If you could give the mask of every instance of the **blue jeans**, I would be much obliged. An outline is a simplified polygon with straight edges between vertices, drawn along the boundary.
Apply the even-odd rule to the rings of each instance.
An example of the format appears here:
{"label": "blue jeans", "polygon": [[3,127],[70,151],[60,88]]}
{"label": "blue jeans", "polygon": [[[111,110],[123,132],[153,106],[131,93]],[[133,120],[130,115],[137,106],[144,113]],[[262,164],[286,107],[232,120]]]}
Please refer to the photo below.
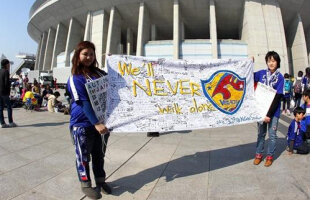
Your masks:
{"label": "blue jeans", "polygon": [[279,118],[274,116],[275,117],[272,117],[270,122],[268,123],[258,123],[258,133],[256,149],[256,154],[261,154],[264,152],[264,148],[265,138],[267,131],[267,127],[268,125],[269,140],[268,144],[268,148],[267,155],[269,156],[273,156],[276,148],[276,142],[277,136],[276,134],[278,126],[278,122]]}
{"label": "blue jeans", "polygon": [[1,124],[5,124],[3,112],[4,108],[4,104],[8,105],[7,106],[7,110],[8,114],[9,123],[13,123],[12,113],[12,109],[10,100],[9,96],[0,96],[0,118]]}

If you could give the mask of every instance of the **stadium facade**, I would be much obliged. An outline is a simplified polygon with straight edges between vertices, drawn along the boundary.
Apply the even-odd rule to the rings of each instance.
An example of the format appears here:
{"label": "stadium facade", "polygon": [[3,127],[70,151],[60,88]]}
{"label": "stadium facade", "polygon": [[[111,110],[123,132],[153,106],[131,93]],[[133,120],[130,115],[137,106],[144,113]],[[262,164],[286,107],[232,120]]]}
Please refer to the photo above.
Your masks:
{"label": "stadium facade", "polygon": [[70,63],[74,48],[81,40],[89,40],[95,43],[97,49],[96,53],[100,66],[104,66],[105,57],[107,53],[179,59],[243,58],[254,56],[256,70],[266,67],[264,59],[266,52],[270,50],[278,51],[282,59],[281,72],[289,73],[296,76],[297,72],[309,66],[310,32],[310,0],[143,0],[36,0],[30,11],[28,27],[28,33],[38,44],[37,58],[34,70],[52,71],[59,82],[66,81],[66,74],[70,72]]}

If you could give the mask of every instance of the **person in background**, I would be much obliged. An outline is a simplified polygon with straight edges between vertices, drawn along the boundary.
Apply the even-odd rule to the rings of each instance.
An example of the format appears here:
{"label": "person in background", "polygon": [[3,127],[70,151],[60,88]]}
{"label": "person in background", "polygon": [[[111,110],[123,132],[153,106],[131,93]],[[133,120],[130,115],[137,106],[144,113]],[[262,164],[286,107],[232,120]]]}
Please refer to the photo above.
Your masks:
{"label": "person in background", "polygon": [[28,76],[26,73],[25,76],[23,80],[23,88],[26,89],[26,87],[29,81]]}
{"label": "person in background", "polygon": [[[1,62],[0,77],[0,114],[1,128],[17,127],[15,126],[18,126],[14,123],[13,118],[13,112],[10,100],[10,93],[11,87],[9,70],[10,68],[10,64],[9,60],[5,59],[4,58]],[[5,103],[7,107],[7,109],[9,124],[6,124],[5,121],[3,113],[4,107]]]}
{"label": "person in background", "polygon": [[50,87],[50,85],[46,85],[45,88],[42,93],[43,103],[42,101],[43,106],[46,106],[47,105],[48,97],[49,95],[53,94],[53,91]]}
{"label": "person in background", "polygon": [[308,89],[310,89],[310,67],[307,67],[305,70],[306,73],[302,80],[302,83],[304,87],[303,90],[304,91]]}
{"label": "person in background", "polygon": [[280,72],[280,61],[281,63],[280,57],[277,52],[271,51],[266,54],[265,59],[268,68],[254,73],[254,82],[260,82],[266,85],[271,87],[276,90],[276,94],[271,105],[267,114],[263,122],[258,124],[258,134],[256,148],[256,152],[254,161],[254,165],[260,164],[263,159],[264,147],[266,133],[268,129],[269,136],[269,140],[266,160],[265,165],[267,167],[271,166],[273,162],[273,158],[276,148],[276,142],[277,136],[276,134],[278,126],[278,122],[280,115],[281,99],[283,95],[284,79],[283,75]]}
{"label": "person in background", "polygon": [[38,100],[35,97],[33,91],[32,93],[32,88],[30,84],[27,84],[26,87],[26,91],[23,97],[21,98],[23,98],[23,102],[26,103],[27,103],[28,98],[30,100],[32,101],[30,102],[32,107],[37,109],[38,107],[37,108],[38,104]]}
{"label": "person in background", "polygon": [[57,78],[54,79],[54,85],[56,91],[58,89],[57,82]]}
{"label": "person in background", "polygon": [[76,164],[78,176],[81,184],[81,191],[88,197],[94,199],[100,199],[102,194],[92,187],[89,167],[90,157],[92,158],[92,164],[96,187],[107,194],[111,194],[111,189],[105,181],[106,175],[104,168],[104,157],[108,139],[110,134],[106,126],[98,120],[93,109],[86,89],[85,84],[108,74],[98,68],[98,63],[96,59],[94,44],[88,41],[83,41],[76,47],[72,61],[72,74],[67,83],[69,92],[72,98],[71,110],[70,127],[71,133],[74,141],[76,152]]}
{"label": "person in background", "polygon": [[284,76],[284,88],[283,105],[283,109],[282,114],[286,114],[290,115],[290,106],[291,92],[292,84],[288,73],[285,73]]}
{"label": "person in background", "polygon": [[55,94],[50,94],[48,97],[48,104],[47,102],[48,106],[47,107],[49,112],[58,112],[58,106],[60,103],[57,99],[60,95],[61,94],[57,91],[55,92],[53,93]]}
{"label": "person in background", "polygon": [[19,75],[19,80],[18,78],[19,86],[19,91],[20,95],[22,95],[23,83],[22,75]]}
{"label": "person in background", "polygon": [[298,74],[293,83],[293,89],[294,95],[295,107],[299,107],[300,105],[303,91],[303,87],[302,80],[303,72],[301,71],[299,71]]}
{"label": "person in background", "polygon": [[294,110],[294,118],[291,123],[288,129],[287,138],[288,150],[288,154],[291,155],[293,154],[293,150],[297,150],[297,154],[308,154],[309,152],[309,148],[308,144],[304,141],[304,136],[305,132],[301,131],[301,122],[304,117],[305,113],[305,111],[304,109],[300,107],[296,107]]}

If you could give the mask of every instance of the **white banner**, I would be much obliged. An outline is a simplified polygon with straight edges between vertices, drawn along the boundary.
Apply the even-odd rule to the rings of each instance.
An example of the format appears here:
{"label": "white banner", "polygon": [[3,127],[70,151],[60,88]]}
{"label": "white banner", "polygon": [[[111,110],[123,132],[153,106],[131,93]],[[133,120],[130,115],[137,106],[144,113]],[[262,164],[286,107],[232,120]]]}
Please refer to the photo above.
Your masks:
{"label": "white banner", "polygon": [[[107,127],[113,129],[113,132],[132,132],[165,131],[188,130],[229,126],[254,122],[262,120],[266,115],[268,108],[257,109],[254,92],[253,73],[253,64],[250,59],[235,60],[237,59],[193,61],[180,60],[176,61],[161,59],[153,59],[142,57],[114,55],[107,57],[108,77],[108,84],[106,122]],[[272,103],[265,101],[266,106]],[[98,117],[96,108],[94,109]]]}

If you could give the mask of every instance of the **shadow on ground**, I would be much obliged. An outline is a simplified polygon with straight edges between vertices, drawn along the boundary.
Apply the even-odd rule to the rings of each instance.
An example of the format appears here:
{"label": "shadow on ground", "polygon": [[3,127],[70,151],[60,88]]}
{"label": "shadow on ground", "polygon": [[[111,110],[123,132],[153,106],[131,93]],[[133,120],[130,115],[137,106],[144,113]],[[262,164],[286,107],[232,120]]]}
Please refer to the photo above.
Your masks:
{"label": "shadow on ground", "polygon": [[[187,155],[156,166],[142,171],[136,174],[124,177],[116,180],[110,183],[113,188],[113,195],[118,196],[125,192],[135,193],[136,192],[145,185],[152,182],[160,177],[165,177],[166,182],[172,181],[175,179],[199,174],[223,168],[238,164],[253,159],[255,153],[256,143],[249,143],[246,144],[220,149],[201,152],[197,152],[191,155]],[[279,138],[277,141],[277,147],[275,157],[276,160],[286,148],[286,140],[283,138]],[[212,161],[210,164],[210,159]]]}
{"label": "shadow on ground", "polygon": [[70,123],[67,121],[66,122],[46,123],[28,124],[30,125],[20,125],[17,127],[48,127],[55,126],[59,126]]}

